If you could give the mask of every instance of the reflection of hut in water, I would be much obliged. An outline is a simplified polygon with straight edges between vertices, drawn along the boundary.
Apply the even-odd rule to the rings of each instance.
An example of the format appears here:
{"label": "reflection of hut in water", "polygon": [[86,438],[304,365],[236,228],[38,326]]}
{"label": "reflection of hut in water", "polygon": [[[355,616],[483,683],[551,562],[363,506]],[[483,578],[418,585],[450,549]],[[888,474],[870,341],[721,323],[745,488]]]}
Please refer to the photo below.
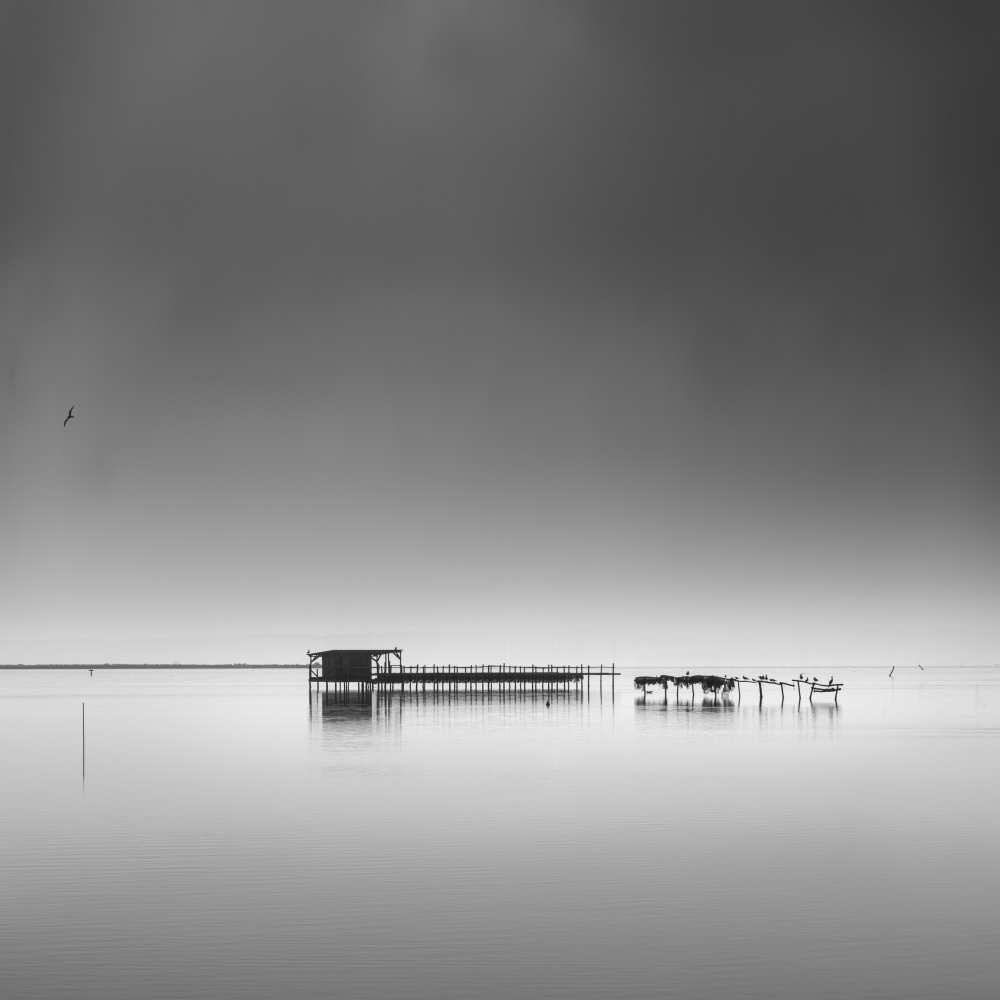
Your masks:
{"label": "reflection of hut in water", "polygon": [[309,653],[309,683],[325,684],[370,686],[376,676],[384,670],[391,670],[393,663],[402,671],[401,649],[332,649]]}
{"label": "reflection of hut in water", "polygon": [[370,725],[372,717],[373,697],[371,690],[342,689],[320,694],[319,704],[321,717],[324,723],[335,723],[339,725],[352,725],[358,723],[366,723]]}

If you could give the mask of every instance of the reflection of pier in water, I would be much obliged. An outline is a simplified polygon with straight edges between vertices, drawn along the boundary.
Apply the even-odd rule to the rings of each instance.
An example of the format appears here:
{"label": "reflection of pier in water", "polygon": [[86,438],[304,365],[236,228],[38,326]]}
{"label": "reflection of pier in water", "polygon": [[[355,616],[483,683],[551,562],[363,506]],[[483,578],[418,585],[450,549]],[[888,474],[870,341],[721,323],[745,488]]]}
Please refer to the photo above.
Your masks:
{"label": "reflection of pier in water", "polygon": [[686,732],[696,736],[718,733],[738,733],[751,734],[777,732],[832,736],[838,731],[842,709],[830,699],[811,702],[805,699],[799,705],[793,698],[782,704],[776,699],[767,699],[761,704],[757,698],[745,698],[741,704],[735,697],[720,697],[718,701],[709,696],[692,701],[685,697],[676,702],[672,697],[669,702],[658,696],[645,699],[638,692],[633,707],[636,727],[648,732],[661,732],[664,725],[676,732]]}
{"label": "reflection of pier in water", "polygon": [[309,690],[309,721],[318,733],[321,729],[328,737],[359,736],[365,734],[388,732],[386,725],[399,726],[405,719],[431,721],[438,724],[471,719],[532,718],[540,722],[545,719],[591,719],[594,712],[614,711],[615,697],[609,685],[602,690],[596,684],[590,692],[585,685],[546,689],[504,687],[491,689],[483,686],[400,689],[396,688],[332,688],[329,692]]}

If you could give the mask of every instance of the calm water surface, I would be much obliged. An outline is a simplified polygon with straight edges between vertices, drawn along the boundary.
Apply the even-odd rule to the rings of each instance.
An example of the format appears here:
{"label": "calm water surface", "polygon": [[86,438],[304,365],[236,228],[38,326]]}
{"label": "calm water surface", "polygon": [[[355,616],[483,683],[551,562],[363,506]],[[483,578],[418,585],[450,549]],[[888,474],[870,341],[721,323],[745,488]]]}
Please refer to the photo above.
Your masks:
{"label": "calm water surface", "polygon": [[[307,697],[304,671],[0,672],[0,996],[8,998],[395,997],[806,997],[993,998],[1000,982],[1000,814],[995,785],[1000,753],[1000,669],[899,668],[891,681],[884,670],[837,670],[847,685],[838,707],[767,696],[721,706],[636,699],[629,676],[619,678],[614,694],[544,698],[402,697],[350,704]],[[81,761],[81,702],[86,700],[86,778]]]}

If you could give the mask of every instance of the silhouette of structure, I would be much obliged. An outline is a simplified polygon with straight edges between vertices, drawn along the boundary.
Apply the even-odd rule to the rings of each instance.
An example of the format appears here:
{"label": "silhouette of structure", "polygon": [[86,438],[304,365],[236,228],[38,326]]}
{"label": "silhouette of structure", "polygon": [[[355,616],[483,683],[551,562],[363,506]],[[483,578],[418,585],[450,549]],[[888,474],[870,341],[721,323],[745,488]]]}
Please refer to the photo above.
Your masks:
{"label": "silhouette of structure", "polygon": [[505,664],[453,665],[420,665],[403,667],[401,648],[385,649],[333,649],[306,653],[309,660],[309,686],[323,684],[328,692],[332,683],[335,690],[347,691],[353,686],[361,690],[379,688],[421,691],[447,689],[452,691],[518,687],[527,690],[551,690],[590,683],[591,678],[597,678],[601,685],[606,677],[613,687],[617,673],[613,667],[581,665],[522,666]]}
{"label": "silhouette of structure", "polygon": [[325,683],[328,691],[330,683],[344,686],[353,684],[365,687],[373,684],[376,678],[384,673],[390,673],[394,663],[402,672],[402,651],[398,648],[388,649],[332,649],[316,652],[307,652],[309,659],[309,683]]}
{"label": "silhouette of structure", "polygon": [[717,702],[720,693],[724,696],[732,691],[736,691],[737,699],[741,700],[742,684],[757,685],[759,703],[763,703],[764,687],[778,687],[783,705],[785,697],[785,688],[796,688],[800,704],[803,686],[808,690],[810,702],[815,694],[832,693],[836,704],[839,700],[839,693],[843,686],[842,682],[834,682],[833,676],[826,685],[814,678],[810,681],[800,677],[792,681],[782,681],[763,674],[757,677],[714,675],[693,675],[689,673],[682,676],[668,675],[638,675],[634,681],[634,687],[642,690],[645,697],[650,687],[663,686],[665,701],[668,695],[669,685],[674,684],[678,702],[682,688],[690,689],[693,702],[695,686],[700,687],[703,695],[712,694]]}

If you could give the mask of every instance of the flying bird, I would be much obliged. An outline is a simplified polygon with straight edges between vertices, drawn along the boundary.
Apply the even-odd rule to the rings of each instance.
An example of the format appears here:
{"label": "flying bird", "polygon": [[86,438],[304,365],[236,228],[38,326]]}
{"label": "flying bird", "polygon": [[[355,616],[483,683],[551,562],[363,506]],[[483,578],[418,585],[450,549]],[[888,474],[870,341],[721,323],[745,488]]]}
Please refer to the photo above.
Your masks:
{"label": "flying bird", "polygon": [[75,404],[70,407],[66,417],[63,422],[64,429],[70,419],[74,419],[74,414]]}

